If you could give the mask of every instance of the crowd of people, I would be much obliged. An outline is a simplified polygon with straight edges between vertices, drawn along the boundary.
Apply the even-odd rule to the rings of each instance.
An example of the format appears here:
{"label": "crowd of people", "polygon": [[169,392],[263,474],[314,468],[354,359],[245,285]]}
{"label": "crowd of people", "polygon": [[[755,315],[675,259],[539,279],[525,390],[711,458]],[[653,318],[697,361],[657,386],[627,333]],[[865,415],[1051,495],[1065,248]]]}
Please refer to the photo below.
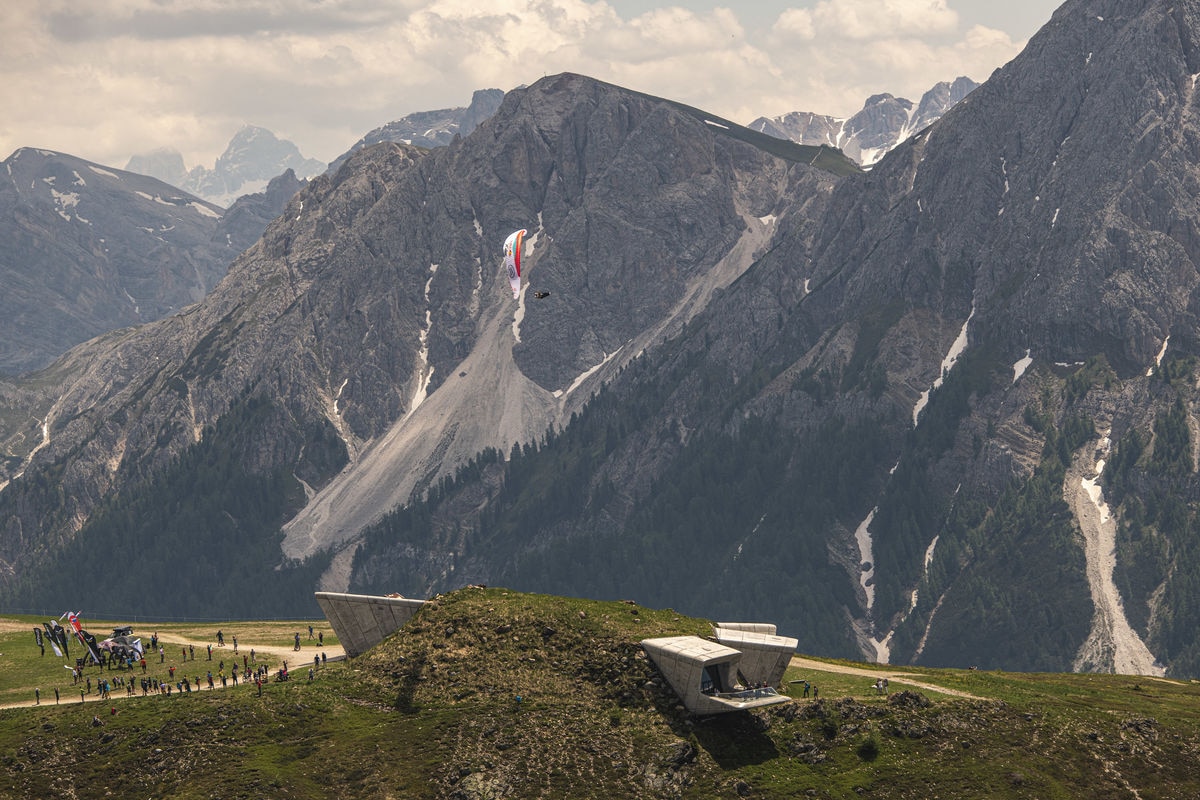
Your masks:
{"label": "crowd of people", "polygon": [[[271,680],[271,657],[251,648],[242,653],[236,634],[231,636],[232,656],[227,662],[218,651],[214,659],[214,644],[208,643],[203,650],[205,661],[214,662],[201,672],[193,667],[196,657],[196,645],[189,642],[179,642],[179,666],[173,661],[168,665],[166,646],[156,631],[139,658],[109,658],[102,650],[99,665],[88,658],[76,658],[74,666],[70,668],[72,691],[78,691],[80,701],[113,699],[114,694],[126,697],[183,694],[232,686],[253,684],[261,696],[264,685]],[[323,649],[314,658],[307,674],[312,681],[328,659]],[[290,679],[289,662],[280,659],[275,672],[275,681]],[[225,632],[218,630],[215,636],[216,648],[227,647]],[[63,693],[57,685],[53,690],[55,704],[63,702]],[[40,688],[34,688],[34,702],[40,706],[42,699]],[[319,645],[324,646],[324,632],[315,632]],[[297,631],[293,650],[300,650],[300,635]],[[314,638],[314,627],[309,625],[309,639]],[[89,674],[94,667],[98,675]]]}

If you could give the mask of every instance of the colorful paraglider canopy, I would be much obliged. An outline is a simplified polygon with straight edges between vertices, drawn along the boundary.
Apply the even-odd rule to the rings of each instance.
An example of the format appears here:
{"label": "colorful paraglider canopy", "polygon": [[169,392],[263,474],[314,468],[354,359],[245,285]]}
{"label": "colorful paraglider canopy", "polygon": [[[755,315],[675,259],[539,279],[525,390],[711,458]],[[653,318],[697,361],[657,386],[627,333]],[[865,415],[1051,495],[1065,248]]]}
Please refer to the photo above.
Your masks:
{"label": "colorful paraglider canopy", "polygon": [[504,245],[504,253],[505,265],[514,299],[519,298],[521,273],[521,251],[524,237],[527,232],[524,228],[510,234],[507,238]]}

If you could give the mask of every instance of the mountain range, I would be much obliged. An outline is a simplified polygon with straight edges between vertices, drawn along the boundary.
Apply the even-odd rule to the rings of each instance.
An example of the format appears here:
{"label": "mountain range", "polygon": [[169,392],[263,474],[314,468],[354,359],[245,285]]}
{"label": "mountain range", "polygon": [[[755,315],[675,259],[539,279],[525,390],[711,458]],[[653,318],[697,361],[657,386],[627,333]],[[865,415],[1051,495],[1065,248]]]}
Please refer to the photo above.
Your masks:
{"label": "mountain range", "polygon": [[841,150],[864,166],[870,166],[906,139],[932,124],[977,87],[978,83],[961,76],[952,82],[941,82],[925,93],[919,103],[885,93],[871,96],[860,111],[848,118],[841,118],[809,112],[794,112],[771,118],[761,117],[748,124],[752,129],[808,145],[827,145]]}
{"label": "mountain range", "polygon": [[467,135],[498,108],[504,93],[500,89],[476,90],[469,106],[412,113],[371,131],[354,144],[348,151],[327,165],[319,160],[305,157],[293,142],[278,138],[273,132],[260,126],[246,125],[237,131],[212,168],[200,165],[187,169],[181,153],[173,148],[164,147],[131,156],[124,170],[154,177],[221,207],[228,207],[240,196],[263,192],[271,179],[288,171],[305,180],[327,171],[336,171],[352,153],[366,146],[386,141],[401,142],[427,148],[446,146],[457,136]]}
{"label": "mountain range", "polygon": [[271,179],[291,170],[301,181],[325,171],[326,165],[318,159],[305,158],[294,143],[280,139],[270,130],[257,126],[245,125],[235,133],[224,151],[211,168],[201,165],[186,170],[182,155],[174,148],[161,148],[131,157],[125,167],[126,171],[152,176],[224,208],[243,195],[264,192]]}
{"label": "mountain range", "polygon": [[[900,663],[1193,675],[1200,669],[1197,525],[1196,226],[1194,76],[1200,73],[1200,3],[1156,0],[1067,0],[1019,57],[865,172],[838,150],[786,142],[697,109],[567,73],[515,90],[470,134],[434,150],[389,141],[363,147],[301,190],[203,301],[181,313],[72,350],[50,370],[2,387],[7,486],[0,495],[4,603],[41,608],[75,604],[99,553],[124,553],[138,580],[104,586],[115,616],[154,597],[167,614],[294,613],[316,587],[424,596],[469,583],[642,602],[715,618],[767,618],[796,633],[803,651]],[[526,227],[525,288],[514,302],[499,268],[501,242]]]}

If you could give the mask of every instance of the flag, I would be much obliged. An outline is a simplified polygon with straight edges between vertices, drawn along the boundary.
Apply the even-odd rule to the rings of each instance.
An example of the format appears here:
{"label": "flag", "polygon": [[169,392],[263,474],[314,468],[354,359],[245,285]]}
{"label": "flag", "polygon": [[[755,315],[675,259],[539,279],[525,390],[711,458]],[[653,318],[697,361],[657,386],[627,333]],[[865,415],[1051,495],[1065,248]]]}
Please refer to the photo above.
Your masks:
{"label": "flag", "polygon": [[52,621],[43,624],[52,648],[57,656],[64,657],[65,639],[62,643],[61,648],[59,639],[55,632],[55,628],[61,632],[62,628]]}
{"label": "flag", "polygon": [[87,631],[80,630],[77,634],[87,649],[94,663],[99,664],[101,660],[99,656],[97,643],[95,637]]}

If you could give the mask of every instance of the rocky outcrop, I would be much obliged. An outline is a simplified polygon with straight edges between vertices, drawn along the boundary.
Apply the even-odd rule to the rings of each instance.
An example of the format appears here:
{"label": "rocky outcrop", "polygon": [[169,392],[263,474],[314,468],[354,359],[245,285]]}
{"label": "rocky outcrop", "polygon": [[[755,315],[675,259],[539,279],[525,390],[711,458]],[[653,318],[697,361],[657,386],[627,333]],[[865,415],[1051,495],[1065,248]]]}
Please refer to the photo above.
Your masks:
{"label": "rocky outcrop", "polygon": [[270,180],[266,188],[261,192],[242,195],[227,209],[218,222],[213,238],[217,244],[223,243],[236,253],[241,253],[257,242],[269,224],[281,214],[294,195],[307,185],[307,181],[298,179],[293,170],[289,169],[282,174]]}

